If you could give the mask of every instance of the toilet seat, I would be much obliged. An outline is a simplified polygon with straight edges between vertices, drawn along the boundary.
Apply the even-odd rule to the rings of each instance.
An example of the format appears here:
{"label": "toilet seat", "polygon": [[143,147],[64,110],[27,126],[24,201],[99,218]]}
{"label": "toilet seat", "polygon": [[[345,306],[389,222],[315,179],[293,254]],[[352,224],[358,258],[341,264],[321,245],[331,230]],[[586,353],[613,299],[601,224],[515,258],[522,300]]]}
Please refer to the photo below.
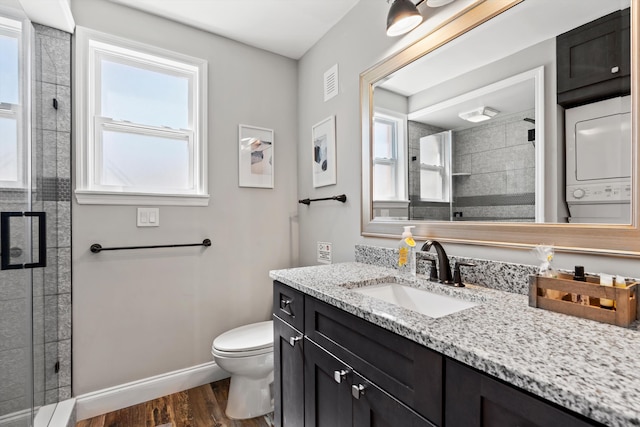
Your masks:
{"label": "toilet seat", "polygon": [[212,354],[222,357],[245,357],[273,352],[273,320],[241,326],[228,331],[215,338],[212,345]]}

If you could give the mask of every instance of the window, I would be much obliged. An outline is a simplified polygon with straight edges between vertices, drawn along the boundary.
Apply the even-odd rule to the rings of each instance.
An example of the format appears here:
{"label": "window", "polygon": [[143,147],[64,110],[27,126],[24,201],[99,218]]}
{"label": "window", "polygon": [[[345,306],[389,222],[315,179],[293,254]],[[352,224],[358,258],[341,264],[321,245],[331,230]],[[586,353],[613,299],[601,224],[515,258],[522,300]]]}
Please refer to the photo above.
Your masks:
{"label": "window", "polygon": [[78,27],[77,35],[78,113],[78,174],[76,194],[79,203],[98,204],[143,204],[208,205],[206,157],[206,84],[207,66],[206,61],[140,44]]}
{"label": "window", "polygon": [[22,22],[0,16],[0,188],[24,188],[26,180],[24,163],[26,146],[25,141],[26,130],[24,126],[25,108],[26,104],[23,99],[22,81],[20,77],[23,65],[22,50]]}
{"label": "window", "polygon": [[422,201],[443,202],[449,202],[449,154],[450,150],[449,143],[449,132],[440,133],[420,138],[420,197]]}
{"label": "window", "polygon": [[393,201],[406,200],[406,157],[405,138],[406,120],[404,116],[396,113],[376,111],[373,120],[373,160],[374,184],[373,193],[374,201]]}

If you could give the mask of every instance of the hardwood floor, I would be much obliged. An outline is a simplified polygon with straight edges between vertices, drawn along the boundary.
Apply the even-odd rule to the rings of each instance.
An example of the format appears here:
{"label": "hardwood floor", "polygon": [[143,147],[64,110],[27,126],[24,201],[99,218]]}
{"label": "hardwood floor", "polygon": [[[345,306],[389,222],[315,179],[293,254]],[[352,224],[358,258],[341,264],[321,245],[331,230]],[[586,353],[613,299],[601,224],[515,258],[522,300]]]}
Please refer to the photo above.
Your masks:
{"label": "hardwood floor", "polygon": [[166,396],[147,402],[78,422],[75,427],[272,427],[264,416],[246,420],[232,420],[226,417],[224,411],[228,397],[229,378],[220,381]]}

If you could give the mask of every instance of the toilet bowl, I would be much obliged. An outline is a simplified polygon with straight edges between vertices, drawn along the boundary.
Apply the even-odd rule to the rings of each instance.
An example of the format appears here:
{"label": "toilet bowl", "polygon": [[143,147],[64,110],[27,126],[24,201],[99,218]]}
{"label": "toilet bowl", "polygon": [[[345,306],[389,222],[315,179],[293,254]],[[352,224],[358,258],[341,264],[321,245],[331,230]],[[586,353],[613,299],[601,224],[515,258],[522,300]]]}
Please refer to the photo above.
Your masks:
{"label": "toilet bowl", "polygon": [[225,412],[228,417],[234,419],[241,419],[252,418],[272,412],[273,408],[272,386],[274,365],[273,342],[273,321],[266,321],[239,327],[228,331],[215,338],[212,345],[212,354],[217,365],[231,375],[227,406]]}

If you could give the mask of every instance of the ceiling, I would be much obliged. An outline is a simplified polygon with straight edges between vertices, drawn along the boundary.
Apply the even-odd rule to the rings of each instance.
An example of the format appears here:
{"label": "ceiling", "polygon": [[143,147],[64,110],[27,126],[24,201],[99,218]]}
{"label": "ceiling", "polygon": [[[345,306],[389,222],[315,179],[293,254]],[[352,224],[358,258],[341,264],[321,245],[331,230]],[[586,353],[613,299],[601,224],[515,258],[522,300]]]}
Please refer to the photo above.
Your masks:
{"label": "ceiling", "polygon": [[[360,0],[109,0],[117,3],[176,21],[294,59],[298,59],[352,9]],[[364,0],[368,1],[385,1],[383,0]]]}

